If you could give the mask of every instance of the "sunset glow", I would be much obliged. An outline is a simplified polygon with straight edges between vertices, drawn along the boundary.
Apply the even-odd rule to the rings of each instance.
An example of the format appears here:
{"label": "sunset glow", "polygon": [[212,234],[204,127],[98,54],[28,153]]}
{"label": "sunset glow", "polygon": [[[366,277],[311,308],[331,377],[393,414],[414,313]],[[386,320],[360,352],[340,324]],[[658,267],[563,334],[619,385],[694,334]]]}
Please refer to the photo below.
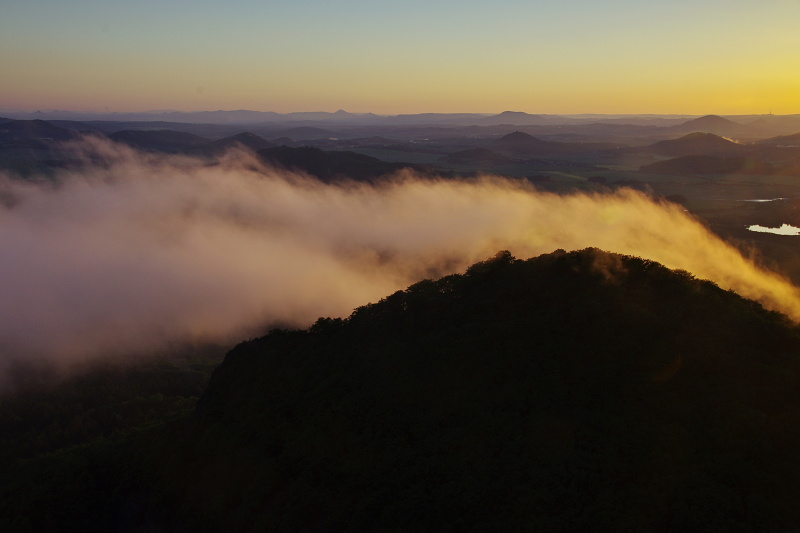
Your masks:
{"label": "sunset glow", "polygon": [[785,114],[800,113],[800,37],[795,26],[800,17],[800,1],[775,0],[759,3],[741,1],[677,2],[585,1],[522,3],[509,0],[498,2],[361,2],[353,0],[331,3],[312,1],[293,4],[241,0],[223,5],[183,1],[113,4],[84,0],[65,2],[1,0],[0,5],[0,109],[110,111],[247,109],[283,112],[308,110],[366,112],[387,114],[429,112],[498,112],[509,109],[538,113],[591,113]]}

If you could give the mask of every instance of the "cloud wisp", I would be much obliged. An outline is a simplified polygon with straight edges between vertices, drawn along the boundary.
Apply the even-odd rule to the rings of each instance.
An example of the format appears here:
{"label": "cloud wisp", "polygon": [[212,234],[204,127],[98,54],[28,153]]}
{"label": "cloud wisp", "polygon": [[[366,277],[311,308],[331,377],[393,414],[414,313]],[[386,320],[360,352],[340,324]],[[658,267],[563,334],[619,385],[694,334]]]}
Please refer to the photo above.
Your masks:
{"label": "cloud wisp", "polygon": [[517,182],[491,177],[470,181],[435,181],[402,172],[381,185],[325,184],[303,176],[266,167],[245,153],[231,152],[214,163],[186,157],[145,154],[104,141],[89,139],[70,148],[87,162],[80,170],[60,172],[55,181],[43,184],[0,179],[0,294],[0,358],[39,357],[70,361],[92,356],[155,351],[171,344],[192,341],[230,342],[262,332],[266,324],[306,326],[320,316],[346,316],[355,308],[422,279],[459,271],[506,248],[518,257],[528,257],[562,248],[569,250],[591,247],[648,258],[710,280],[800,321],[800,291],[784,279],[757,267],[675,206],[656,202],[629,189],[606,195],[551,195]]}

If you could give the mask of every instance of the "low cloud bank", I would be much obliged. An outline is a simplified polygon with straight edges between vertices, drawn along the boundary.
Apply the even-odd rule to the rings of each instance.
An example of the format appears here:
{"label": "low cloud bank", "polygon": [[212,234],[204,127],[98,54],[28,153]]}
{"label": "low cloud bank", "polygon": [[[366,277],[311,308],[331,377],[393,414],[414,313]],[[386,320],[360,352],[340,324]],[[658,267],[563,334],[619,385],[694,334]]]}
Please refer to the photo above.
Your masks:
{"label": "low cloud bank", "polygon": [[258,333],[267,324],[306,326],[320,316],[346,316],[355,308],[422,279],[456,272],[505,248],[521,259],[562,248],[569,250],[590,247],[644,257],[713,281],[800,321],[800,291],[781,277],[762,270],[674,206],[657,203],[631,190],[605,195],[552,196],[520,183],[491,177],[467,182],[422,180],[407,172],[382,185],[327,185],[292,173],[266,168],[246,154],[231,152],[214,164],[186,157],[145,154],[103,141],[89,139],[70,148],[88,164],[79,171],[61,171],[53,185],[0,179],[0,359],[42,357],[66,362],[90,356],[148,352],[186,341],[232,341]]}

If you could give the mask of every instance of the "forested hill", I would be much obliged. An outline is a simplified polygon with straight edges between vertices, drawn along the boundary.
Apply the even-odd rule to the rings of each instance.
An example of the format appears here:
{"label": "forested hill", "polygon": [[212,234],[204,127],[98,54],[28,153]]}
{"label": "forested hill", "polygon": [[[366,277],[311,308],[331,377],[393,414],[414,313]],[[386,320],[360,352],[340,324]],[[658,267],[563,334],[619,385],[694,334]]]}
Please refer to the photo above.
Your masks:
{"label": "forested hill", "polygon": [[[78,395],[47,393],[82,405],[59,405],[57,410],[88,414],[55,419],[44,434],[25,427],[20,435],[4,434],[4,442],[39,442],[62,426],[72,436],[79,421],[89,436],[77,445],[34,457],[17,453],[0,471],[0,531],[239,531],[793,531],[800,522],[800,331],[785,318],[710,283],[646,260],[589,249],[518,261],[505,252],[469,268],[465,274],[424,281],[356,310],[348,319],[320,319],[306,331],[278,330],[236,346],[217,369],[193,412],[167,394],[98,406],[95,386]],[[5,427],[30,426],[23,411],[6,402]],[[89,431],[93,423],[122,429],[110,434]],[[38,405],[33,395],[23,403],[35,412]]]}
{"label": "forested hill", "polygon": [[[800,522],[800,395],[798,388],[800,341],[797,329],[780,316],[709,283],[649,261],[589,249],[570,253],[559,252],[523,261],[504,253],[471,267],[465,274],[421,282],[356,311],[347,319],[321,319],[307,331],[277,331],[235,347],[216,371],[198,406],[197,424],[187,445],[162,460],[159,509],[181,508],[180,520],[191,529],[254,531],[476,531],[501,530],[576,531],[786,530]],[[174,524],[177,516],[166,513],[160,519]]]}

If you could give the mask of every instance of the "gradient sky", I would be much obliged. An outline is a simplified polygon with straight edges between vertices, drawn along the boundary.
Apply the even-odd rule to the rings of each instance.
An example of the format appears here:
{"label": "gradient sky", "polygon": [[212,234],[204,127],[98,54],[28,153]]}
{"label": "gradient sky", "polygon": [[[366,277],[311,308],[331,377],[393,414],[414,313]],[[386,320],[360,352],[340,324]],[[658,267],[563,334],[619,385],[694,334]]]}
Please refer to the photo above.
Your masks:
{"label": "gradient sky", "polygon": [[234,0],[223,3],[200,0],[0,0],[0,109],[57,109],[108,111],[252,109],[266,111],[345,111],[382,113],[527,111],[533,113],[592,113],[779,114],[800,113],[800,0],[551,0],[537,1],[416,0],[264,1]]}

